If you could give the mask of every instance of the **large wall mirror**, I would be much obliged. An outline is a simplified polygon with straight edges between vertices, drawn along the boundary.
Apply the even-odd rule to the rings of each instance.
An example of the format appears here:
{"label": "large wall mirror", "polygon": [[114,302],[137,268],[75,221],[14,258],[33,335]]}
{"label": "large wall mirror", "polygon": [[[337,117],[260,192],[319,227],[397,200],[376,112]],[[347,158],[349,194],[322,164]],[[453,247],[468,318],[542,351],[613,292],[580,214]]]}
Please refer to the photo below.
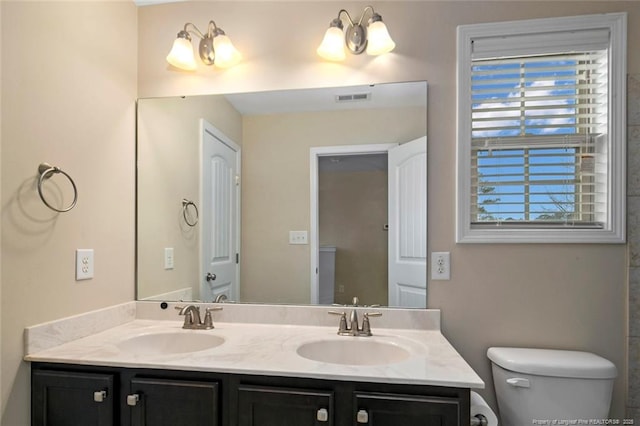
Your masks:
{"label": "large wall mirror", "polygon": [[139,99],[137,110],[137,300],[216,301],[259,303],[324,304],[350,304],[355,296],[362,305],[426,308],[427,245],[426,188],[427,82],[404,82],[362,86],[184,97]]}

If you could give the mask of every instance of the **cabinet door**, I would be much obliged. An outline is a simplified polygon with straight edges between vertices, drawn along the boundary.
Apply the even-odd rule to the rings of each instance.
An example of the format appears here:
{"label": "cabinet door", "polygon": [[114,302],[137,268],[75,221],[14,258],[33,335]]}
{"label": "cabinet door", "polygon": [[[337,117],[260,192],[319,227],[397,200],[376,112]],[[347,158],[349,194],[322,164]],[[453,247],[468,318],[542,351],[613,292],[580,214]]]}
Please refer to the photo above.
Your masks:
{"label": "cabinet door", "polygon": [[114,426],[114,377],[109,374],[102,374],[38,370],[32,370],[32,426],[83,426],[87,425],[104,426]]}
{"label": "cabinet door", "polygon": [[125,396],[126,402],[131,408],[131,426],[218,426],[220,422],[219,401],[219,386],[217,382],[189,381],[162,379],[132,378],[131,383],[131,393]]}
{"label": "cabinet door", "polygon": [[353,426],[359,426],[363,425],[376,426],[461,426],[460,405],[458,399],[437,397],[427,397],[415,395],[402,395],[379,393],[367,393],[363,392],[354,394]]}
{"label": "cabinet door", "polygon": [[240,386],[238,392],[238,426],[329,426],[334,425],[333,392],[300,389],[280,388],[261,386]]}

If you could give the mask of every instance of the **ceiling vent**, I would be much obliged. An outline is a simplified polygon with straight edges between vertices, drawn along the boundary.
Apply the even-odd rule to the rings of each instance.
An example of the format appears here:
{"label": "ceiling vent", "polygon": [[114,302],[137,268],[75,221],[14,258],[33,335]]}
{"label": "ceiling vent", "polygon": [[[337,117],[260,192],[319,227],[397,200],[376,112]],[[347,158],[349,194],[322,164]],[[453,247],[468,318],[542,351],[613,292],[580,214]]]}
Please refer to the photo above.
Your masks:
{"label": "ceiling vent", "polygon": [[371,94],[370,92],[368,93],[345,94],[343,95],[336,95],[336,102],[340,103],[345,102],[356,102],[367,101],[371,100]]}

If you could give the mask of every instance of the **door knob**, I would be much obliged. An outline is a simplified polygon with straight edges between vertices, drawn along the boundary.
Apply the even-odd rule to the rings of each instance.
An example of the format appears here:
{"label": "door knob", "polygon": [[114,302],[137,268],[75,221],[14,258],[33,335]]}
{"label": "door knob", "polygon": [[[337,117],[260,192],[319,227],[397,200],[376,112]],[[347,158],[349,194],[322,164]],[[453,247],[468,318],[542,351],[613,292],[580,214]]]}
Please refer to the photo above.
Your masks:
{"label": "door knob", "polygon": [[217,274],[207,273],[206,277],[205,277],[207,282],[213,281],[217,278],[216,275]]}

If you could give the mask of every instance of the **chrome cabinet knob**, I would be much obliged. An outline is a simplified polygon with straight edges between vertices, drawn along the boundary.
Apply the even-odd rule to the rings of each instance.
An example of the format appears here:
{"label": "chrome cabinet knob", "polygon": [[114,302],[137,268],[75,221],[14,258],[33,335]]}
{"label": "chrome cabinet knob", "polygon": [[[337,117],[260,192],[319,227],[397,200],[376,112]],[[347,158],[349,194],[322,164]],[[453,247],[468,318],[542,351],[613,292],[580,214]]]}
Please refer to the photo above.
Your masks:
{"label": "chrome cabinet knob", "polygon": [[93,396],[94,402],[102,403],[107,397],[107,392],[103,390],[101,391],[96,391]]}
{"label": "chrome cabinet knob", "polygon": [[329,417],[328,415],[328,411],[326,408],[322,408],[317,411],[317,415],[316,417],[318,422],[327,422]]}
{"label": "chrome cabinet knob", "polygon": [[357,412],[357,416],[356,417],[357,423],[365,424],[368,423],[369,420],[367,411],[362,409]]}
{"label": "chrome cabinet knob", "polygon": [[127,400],[127,405],[132,406],[136,406],[140,399],[140,398],[139,394],[130,394],[132,395],[127,395],[126,402]]}
{"label": "chrome cabinet knob", "polygon": [[207,282],[209,282],[213,281],[217,278],[216,275],[217,274],[207,273],[205,278]]}

